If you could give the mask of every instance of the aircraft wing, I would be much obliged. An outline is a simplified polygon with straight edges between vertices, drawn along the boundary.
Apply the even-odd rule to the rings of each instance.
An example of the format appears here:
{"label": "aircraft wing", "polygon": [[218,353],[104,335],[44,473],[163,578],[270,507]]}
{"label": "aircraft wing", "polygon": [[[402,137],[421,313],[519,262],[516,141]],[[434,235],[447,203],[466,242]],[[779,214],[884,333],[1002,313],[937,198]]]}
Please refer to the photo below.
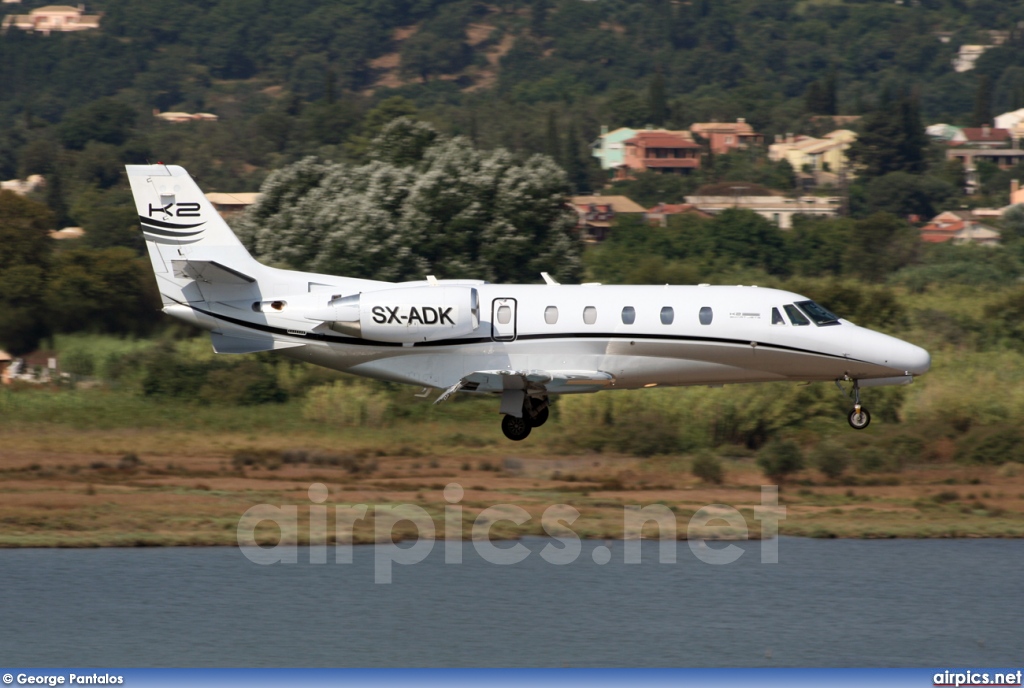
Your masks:
{"label": "aircraft wing", "polygon": [[198,282],[240,285],[255,283],[255,279],[238,271],[223,265],[215,261],[203,260],[171,260],[174,277],[192,279]]}
{"label": "aircraft wing", "polygon": [[506,390],[522,390],[541,391],[551,394],[579,392],[596,392],[609,386],[616,380],[612,374],[601,371],[563,370],[555,371],[533,370],[487,370],[470,373],[446,390],[434,403],[441,403],[457,391],[478,392],[502,392]]}

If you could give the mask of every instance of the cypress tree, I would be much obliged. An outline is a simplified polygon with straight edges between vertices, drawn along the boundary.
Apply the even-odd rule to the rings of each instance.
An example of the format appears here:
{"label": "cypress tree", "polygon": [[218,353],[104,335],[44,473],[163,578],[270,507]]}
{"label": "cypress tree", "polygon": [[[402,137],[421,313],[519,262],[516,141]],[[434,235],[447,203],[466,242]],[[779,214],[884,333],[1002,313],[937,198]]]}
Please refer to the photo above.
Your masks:
{"label": "cypress tree", "polygon": [[835,73],[834,71],[829,73],[825,81],[822,100],[824,108],[823,114],[834,116],[838,114],[837,82]]}
{"label": "cypress tree", "polygon": [[554,109],[550,109],[548,113],[546,134],[545,139],[545,148],[544,152],[551,157],[557,162],[561,161],[563,151],[557,126],[557,117]]}
{"label": "cypress tree", "polygon": [[988,124],[992,124],[993,120],[992,107],[992,88],[990,78],[986,75],[981,75],[979,80],[975,98],[971,125],[978,127]]}
{"label": "cypress tree", "polygon": [[660,126],[664,124],[667,118],[668,107],[666,99],[664,79],[660,70],[657,70],[649,83],[648,92],[648,112],[649,120],[652,124]]}
{"label": "cypress tree", "polygon": [[586,164],[581,155],[580,145],[575,120],[570,120],[565,141],[565,151],[562,163],[567,175],[570,186],[574,192],[583,192],[589,190],[589,185]]}

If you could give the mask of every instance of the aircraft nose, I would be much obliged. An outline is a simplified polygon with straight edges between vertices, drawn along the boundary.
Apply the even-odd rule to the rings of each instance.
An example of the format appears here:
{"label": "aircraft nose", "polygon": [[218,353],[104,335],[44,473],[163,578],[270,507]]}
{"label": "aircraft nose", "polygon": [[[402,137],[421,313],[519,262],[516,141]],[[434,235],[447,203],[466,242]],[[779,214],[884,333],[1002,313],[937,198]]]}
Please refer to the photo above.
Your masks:
{"label": "aircraft nose", "polygon": [[930,368],[930,355],[928,351],[920,347],[897,339],[898,345],[894,346],[887,363],[892,367],[912,375],[920,375],[926,373]]}

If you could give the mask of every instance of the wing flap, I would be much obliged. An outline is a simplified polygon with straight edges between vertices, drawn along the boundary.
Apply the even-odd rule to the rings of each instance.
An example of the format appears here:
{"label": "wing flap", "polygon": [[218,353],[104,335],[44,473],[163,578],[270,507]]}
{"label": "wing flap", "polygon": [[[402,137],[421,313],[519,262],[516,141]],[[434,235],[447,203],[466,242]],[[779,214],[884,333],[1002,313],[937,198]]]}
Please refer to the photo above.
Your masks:
{"label": "wing flap", "polygon": [[490,393],[502,392],[506,390],[521,390],[552,394],[578,392],[595,392],[614,384],[615,378],[612,374],[602,371],[565,370],[557,371],[529,370],[505,370],[495,370],[475,371],[465,376],[449,387],[438,399],[435,403],[440,403],[459,391]]}
{"label": "wing flap", "polygon": [[271,337],[242,337],[214,332],[210,332],[211,342],[216,353],[221,354],[243,354],[285,349],[304,345],[300,342],[290,342],[276,340]]}

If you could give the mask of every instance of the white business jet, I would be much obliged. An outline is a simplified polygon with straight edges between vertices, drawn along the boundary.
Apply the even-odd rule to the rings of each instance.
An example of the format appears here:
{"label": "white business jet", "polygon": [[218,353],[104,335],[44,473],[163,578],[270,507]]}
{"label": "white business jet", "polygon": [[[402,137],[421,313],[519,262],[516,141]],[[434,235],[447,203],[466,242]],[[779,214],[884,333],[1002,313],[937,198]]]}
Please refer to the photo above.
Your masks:
{"label": "white business jet", "polygon": [[830,381],[851,383],[853,405],[848,424],[862,430],[871,420],[860,400],[861,387],[907,384],[930,368],[930,354],[919,346],[849,323],[804,296],[774,289],[737,286],[642,286],[560,285],[544,273],[545,285],[503,285],[474,280],[440,280],[394,283],[278,269],[262,265],[251,256],[183,168],[159,164],[126,167],[165,313],[209,331],[215,352],[239,354],[268,351],[361,376],[444,390],[438,402],[457,392],[499,395],[503,434],[520,441],[547,420],[550,395],[665,386],[710,385],[778,381]]}

